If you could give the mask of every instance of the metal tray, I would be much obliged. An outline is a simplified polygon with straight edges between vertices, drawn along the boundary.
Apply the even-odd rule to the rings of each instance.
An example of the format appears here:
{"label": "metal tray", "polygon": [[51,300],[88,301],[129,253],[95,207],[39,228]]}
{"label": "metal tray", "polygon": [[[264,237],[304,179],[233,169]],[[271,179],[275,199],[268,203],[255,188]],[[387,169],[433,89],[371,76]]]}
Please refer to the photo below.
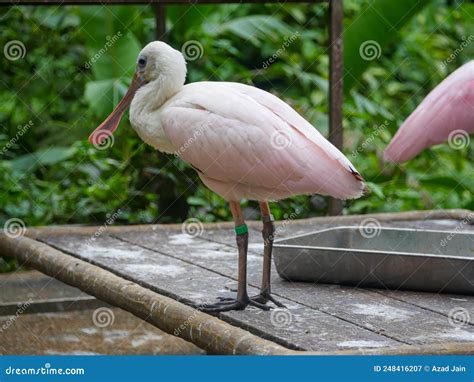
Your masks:
{"label": "metal tray", "polygon": [[274,256],[277,272],[284,280],[344,284],[357,286],[453,293],[474,294],[474,233],[465,232],[426,230],[380,227],[368,231],[359,226],[342,226],[323,230],[277,241],[274,245]]}

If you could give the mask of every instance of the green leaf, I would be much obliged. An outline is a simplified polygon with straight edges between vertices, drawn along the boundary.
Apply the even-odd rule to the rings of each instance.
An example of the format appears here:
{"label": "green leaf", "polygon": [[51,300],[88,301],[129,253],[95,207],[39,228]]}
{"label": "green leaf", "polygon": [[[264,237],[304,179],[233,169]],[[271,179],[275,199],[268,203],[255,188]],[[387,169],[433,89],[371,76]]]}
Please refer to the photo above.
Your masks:
{"label": "green leaf", "polygon": [[443,187],[447,188],[451,190],[455,189],[459,189],[474,190],[474,180],[468,177],[464,178],[464,177],[458,179],[457,180],[453,173],[453,176],[441,176],[443,175],[435,176],[426,176],[420,177],[419,181],[425,185],[433,186],[437,188]]}
{"label": "green leaf", "polygon": [[374,0],[360,11],[360,16],[345,27],[344,34],[344,89],[347,93],[370,64],[376,62],[385,51],[389,43],[393,41],[398,35],[398,31],[414,16],[425,6],[429,4],[431,0]]}
{"label": "green leaf", "polygon": [[262,46],[260,45],[269,39],[274,40],[282,36],[294,34],[296,31],[289,26],[289,25],[275,17],[263,15],[254,15],[234,19],[221,25],[217,30],[217,34],[222,34],[229,32],[234,34],[239,37],[249,41],[256,46]]}
{"label": "green leaf", "polygon": [[136,59],[141,49],[141,45],[128,26],[131,20],[137,16],[135,7],[113,6],[100,9],[96,7],[82,7],[80,11],[82,24],[87,26],[86,40],[87,46],[88,60],[84,63],[84,67],[91,70],[94,80],[86,83],[85,87],[84,98],[96,115],[103,118],[111,112],[126,90],[126,85],[132,78],[136,64]]}
{"label": "green leaf", "polygon": [[367,185],[372,192],[380,198],[385,198],[385,196],[383,192],[382,187],[374,183],[370,182],[366,182]]}
{"label": "green leaf", "polygon": [[198,8],[194,5],[187,5],[182,4],[178,5],[173,5],[167,6],[166,11],[167,17],[171,23],[170,29],[176,36],[186,36],[189,32],[199,28],[203,25],[207,18],[215,8],[215,6],[209,5],[200,5]]}
{"label": "green leaf", "polygon": [[110,113],[123,95],[124,95],[127,89],[126,85],[122,83],[119,79],[107,79],[109,80],[93,81],[89,82],[86,84],[84,97],[90,106],[99,117],[104,117]]}
{"label": "green leaf", "polygon": [[71,157],[76,153],[76,149],[72,147],[54,147],[52,148],[48,148],[36,151],[35,153],[28,154],[20,156],[13,160],[7,162],[13,170],[22,171],[32,171],[36,169],[39,165],[46,166],[50,166],[58,163]]}
{"label": "green leaf", "polygon": [[90,58],[87,64],[91,68],[95,78],[101,80],[113,78],[115,79],[119,78],[132,77],[134,73],[136,65],[136,59],[141,49],[139,42],[131,33],[123,34],[120,31],[105,41],[103,46],[96,50],[91,47],[88,49]]}

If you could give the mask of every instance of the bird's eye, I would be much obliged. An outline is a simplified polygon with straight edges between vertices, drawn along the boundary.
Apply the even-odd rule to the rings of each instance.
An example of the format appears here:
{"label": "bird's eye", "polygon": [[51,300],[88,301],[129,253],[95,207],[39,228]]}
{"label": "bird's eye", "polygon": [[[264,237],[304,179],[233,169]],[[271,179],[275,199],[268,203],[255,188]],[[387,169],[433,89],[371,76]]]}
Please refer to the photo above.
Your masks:
{"label": "bird's eye", "polygon": [[147,62],[146,58],[141,57],[141,58],[138,59],[138,64],[139,68],[143,69],[144,68],[145,68]]}

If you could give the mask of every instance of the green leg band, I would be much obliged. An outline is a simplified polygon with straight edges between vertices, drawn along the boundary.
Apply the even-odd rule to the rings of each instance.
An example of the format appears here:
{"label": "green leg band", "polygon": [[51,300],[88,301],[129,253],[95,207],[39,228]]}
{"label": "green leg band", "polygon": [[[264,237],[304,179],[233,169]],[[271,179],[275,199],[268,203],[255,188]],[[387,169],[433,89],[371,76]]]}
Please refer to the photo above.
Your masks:
{"label": "green leg band", "polygon": [[248,232],[248,228],[246,224],[244,223],[243,225],[237,226],[235,227],[235,231],[237,235],[239,235],[244,234]]}

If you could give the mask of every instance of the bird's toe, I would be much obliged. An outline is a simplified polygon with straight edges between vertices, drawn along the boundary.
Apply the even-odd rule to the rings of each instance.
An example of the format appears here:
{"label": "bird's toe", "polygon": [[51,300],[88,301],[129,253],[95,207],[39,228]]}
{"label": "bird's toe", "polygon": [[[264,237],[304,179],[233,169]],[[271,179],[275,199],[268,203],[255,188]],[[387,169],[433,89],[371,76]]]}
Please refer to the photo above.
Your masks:
{"label": "bird's toe", "polygon": [[230,311],[235,310],[244,310],[248,304],[248,302],[243,302],[236,299],[228,298],[222,298],[219,302],[212,304],[207,304],[200,307],[200,310],[207,313],[214,313]]}
{"label": "bird's toe", "polygon": [[269,306],[265,305],[265,302],[261,302],[247,297],[241,300],[234,298],[223,297],[219,297],[218,302],[211,304],[207,304],[199,306],[198,309],[204,312],[209,313],[213,313],[230,311],[235,310],[243,310],[249,305],[267,311],[271,309]]}
{"label": "bird's toe", "polygon": [[251,301],[259,304],[263,304],[264,305],[270,301],[271,302],[275,305],[280,308],[286,308],[286,306],[282,303],[277,300],[270,294],[264,293],[260,293],[260,294],[250,298]]}

